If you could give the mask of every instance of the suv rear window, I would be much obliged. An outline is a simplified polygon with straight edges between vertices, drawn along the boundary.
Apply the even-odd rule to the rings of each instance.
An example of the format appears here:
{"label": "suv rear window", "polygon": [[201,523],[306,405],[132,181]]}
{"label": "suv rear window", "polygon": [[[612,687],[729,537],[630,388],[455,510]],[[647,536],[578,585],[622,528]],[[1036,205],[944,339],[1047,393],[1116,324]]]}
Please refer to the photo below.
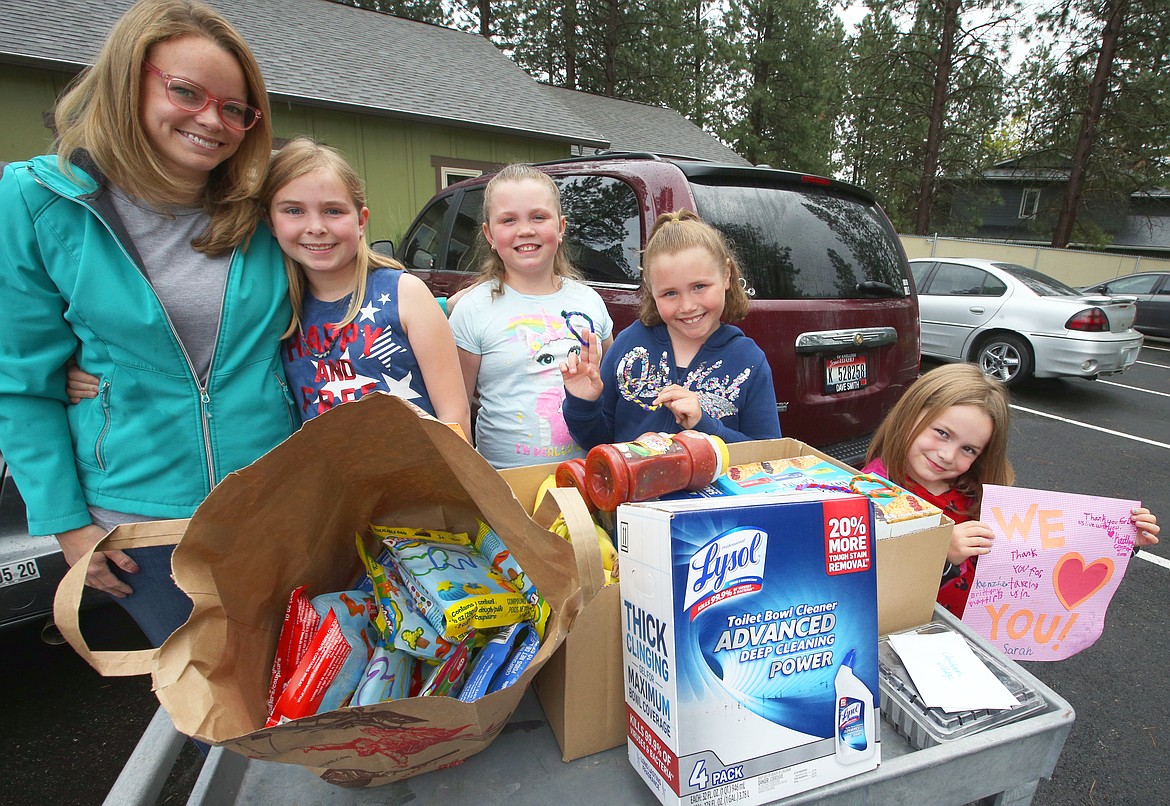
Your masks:
{"label": "suv rear window", "polygon": [[635,284],[640,283],[640,212],[637,198],[632,188],[623,181],[600,175],[553,177],[560,190],[563,212],[567,219],[566,239],[570,262],[591,281],[604,283]]}
{"label": "suv rear window", "polygon": [[[859,283],[867,281],[889,285],[899,294],[910,293],[900,258],[876,208],[821,190],[733,185],[703,185],[692,179],[692,189],[700,217],[718,227],[731,241],[753,297],[758,300],[779,299],[854,299],[869,296],[859,289]],[[779,241],[781,233],[792,237]]]}
{"label": "suv rear window", "polygon": [[[630,185],[614,178],[597,175],[553,177],[560,190],[563,213],[567,219],[565,243],[570,262],[593,283],[639,284],[640,212],[636,195]],[[483,187],[466,189],[461,199],[446,262],[447,270],[475,272],[479,259],[473,248],[482,223]]]}

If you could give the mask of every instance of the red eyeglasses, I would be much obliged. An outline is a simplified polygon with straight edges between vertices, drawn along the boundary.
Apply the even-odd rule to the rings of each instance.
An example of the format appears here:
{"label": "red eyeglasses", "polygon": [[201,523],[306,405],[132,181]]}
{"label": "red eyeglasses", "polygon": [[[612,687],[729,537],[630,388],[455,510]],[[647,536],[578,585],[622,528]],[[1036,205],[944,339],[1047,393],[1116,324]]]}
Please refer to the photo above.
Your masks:
{"label": "red eyeglasses", "polygon": [[214,103],[223,123],[233,129],[244,131],[253,127],[263,114],[257,109],[239,100],[224,100],[211,95],[201,86],[189,80],[166,73],[148,62],[143,62],[144,69],[160,77],[165,83],[168,99],[175,107],[192,112],[198,112],[206,108],[209,104]]}

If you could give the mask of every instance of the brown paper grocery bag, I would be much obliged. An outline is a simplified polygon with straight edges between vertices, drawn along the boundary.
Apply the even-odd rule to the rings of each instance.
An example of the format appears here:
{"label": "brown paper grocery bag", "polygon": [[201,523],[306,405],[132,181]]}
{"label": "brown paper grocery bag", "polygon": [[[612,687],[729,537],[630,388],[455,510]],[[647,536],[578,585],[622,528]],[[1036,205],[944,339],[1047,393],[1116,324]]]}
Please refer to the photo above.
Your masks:
{"label": "brown paper grocery bag", "polygon": [[[484,749],[503,728],[533,676],[556,650],[582,605],[571,545],[534,523],[499,474],[451,429],[432,419],[418,417],[406,403],[382,393],[341,406],[312,421],[278,447],[218,485],[191,519],[172,559],[175,581],[195,601],[191,618],[158,650],[153,671],[155,692],[180,731],[252,757],[313,767],[326,781],[351,786],[374,786],[448,765]],[[289,592],[307,582],[310,595],[350,588],[361,572],[353,534],[367,534],[369,522],[464,532],[475,531],[479,517],[491,525],[552,607],[541,651],[517,684],[468,704],[442,697],[406,699],[357,708],[345,708],[264,729],[271,666]]]}

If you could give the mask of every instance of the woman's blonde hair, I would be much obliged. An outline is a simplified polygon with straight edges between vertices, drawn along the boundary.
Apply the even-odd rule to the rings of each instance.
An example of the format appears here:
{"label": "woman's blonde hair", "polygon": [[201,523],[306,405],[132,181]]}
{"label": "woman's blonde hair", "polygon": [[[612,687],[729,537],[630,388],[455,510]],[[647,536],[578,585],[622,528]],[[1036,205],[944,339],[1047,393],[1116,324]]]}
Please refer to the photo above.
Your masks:
{"label": "woman's blonde hair", "polygon": [[[333,148],[307,137],[300,137],[291,141],[272,157],[268,172],[260,193],[260,199],[265,216],[271,216],[270,206],[280,189],[302,176],[319,171],[326,171],[340,181],[358,212],[367,206],[367,197],[361,178],[341,153]],[[364,237],[359,239],[356,255],[351,300],[344,317],[334,326],[339,328],[355,320],[360,312],[366,293],[369,272],[377,268],[388,267],[402,270],[404,265],[393,259],[373,252]],[[281,338],[287,338],[301,328],[300,314],[307,284],[302,266],[286,254],[284,260],[288,281],[292,315],[289,326]]]}
{"label": "woman's blonde hair", "polygon": [[[271,116],[266,88],[257,61],[242,37],[218,12],[195,0],[140,0],[114,24],[93,66],[82,72],[57,102],[55,113],[57,129],[56,149],[62,169],[68,173],[75,156],[84,150],[112,182],[136,197],[155,204],[183,203],[193,190],[202,192],[202,203],[211,217],[207,231],[193,242],[193,248],[216,256],[246,242],[257,224],[255,199],[272,146]],[[262,112],[233,155],[212,170],[204,188],[197,188],[173,175],[150,144],[139,113],[147,52],[159,42],[192,35],[211,41],[233,55],[244,72],[248,103]]]}
{"label": "woman's blonde hair", "polygon": [[639,318],[643,325],[650,327],[663,323],[653,296],[648,269],[658,256],[670,255],[693,248],[700,248],[712,255],[717,264],[724,267],[729,284],[726,290],[722,320],[732,322],[742,320],[750,311],[750,302],[737,260],[722,233],[702,220],[695,212],[685,209],[659,215],[653,226],[642,251],[642,264]]}
{"label": "woman's blonde hair", "polygon": [[986,375],[976,365],[959,363],[942,365],[922,375],[901,397],[879,427],[869,447],[867,462],[879,457],[885,465],[889,480],[900,485],[906,485],[908,471],[907,457],[911,443],[935,420],[950,407],[962,405],[975,406],[992,420],[993,428],[990,440],[968,470],[953,482],[953,488],[974,500],[973,517],[977,512],[984,484],[1011,485],[1014,481],[1014,474],[1007,455],[1007,444],[1010,422],[1010,398],[1002,383]]}
{"label": "woman's blonde hair", "polygon": [[[554,200],[555,213],[558,223],[563,216],[559,189],[547,174],[528,164],[514,163],[504,167],[489,180],[485,187],[482,210],[483,221],[490,227],[491,213],[494,194],[499,185],[507,182],[534,181],[548,189]],[[493,281],[492,297],[502,295],[506,269],[503,259],[490,246],[481,228],[477,244],[484,256],[475,284],[485,281]],[[581,280],[582,274],[571,264],[564,248],[558,248],[553,261],[553,275]]]}

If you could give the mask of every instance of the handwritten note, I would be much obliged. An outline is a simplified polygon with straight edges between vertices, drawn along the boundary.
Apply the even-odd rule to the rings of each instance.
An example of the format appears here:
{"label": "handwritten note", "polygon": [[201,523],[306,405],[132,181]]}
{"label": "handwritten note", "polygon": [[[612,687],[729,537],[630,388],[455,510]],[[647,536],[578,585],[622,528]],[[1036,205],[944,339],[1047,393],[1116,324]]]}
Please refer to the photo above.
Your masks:
{"label": "handwritten note", "polygon": [[992,552],[979,558],[963,621],[1009,656],[1019,660],[1048,661],[1062,660],[1092,645],[1103,631],[1106,610],[1125,573],[1137,533],[1130,515],[1139,502],[1081,495],[985,485],[980,519],[989,524],[996,535]]}
{"label": "handwritten note", "polygon": [[937,707],[949,712],[986,709],[1005,709],[1015,707],[1019,702],[995,675],[971,649],[962,635],[951,631],[934,634],[891,634],[887,640],[898,654],[915,685],[923,702],[929,707]]}

